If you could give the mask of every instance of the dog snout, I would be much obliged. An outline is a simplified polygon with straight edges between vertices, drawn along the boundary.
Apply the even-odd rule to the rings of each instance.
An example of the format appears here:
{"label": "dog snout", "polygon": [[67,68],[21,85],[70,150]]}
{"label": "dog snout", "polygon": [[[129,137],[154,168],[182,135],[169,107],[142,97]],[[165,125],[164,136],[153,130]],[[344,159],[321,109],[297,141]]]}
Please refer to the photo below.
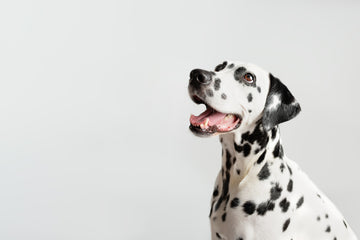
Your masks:
{"label": "dog snout", "polygon": [[210,84],[212,79],[212,75],[211,72],[205,70],[199,69],[195,69],[190,72],[190,80],[194,82],[196,84],[202,84],[206,85]]}

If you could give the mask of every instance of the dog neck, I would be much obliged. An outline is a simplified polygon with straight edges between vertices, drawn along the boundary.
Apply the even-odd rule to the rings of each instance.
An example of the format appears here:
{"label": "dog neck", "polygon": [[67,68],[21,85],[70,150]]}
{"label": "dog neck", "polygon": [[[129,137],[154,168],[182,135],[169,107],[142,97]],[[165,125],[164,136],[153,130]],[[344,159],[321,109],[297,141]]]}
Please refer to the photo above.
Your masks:
{"label": "dog neck", "polygon": [[241,182],[249,173],[255,165],[260,167],[256,168],[258,176],[261,177],[261,174],[266,174],[259,172],[263,169],[262,166],[266,163],[268,159],[273,159],[277,157],[283,158],[283,150],[280,141],[280,132],[278,126],[276,126],[267,132],[264,128],[260,120],[258,122],[251,125],[244,130],[238,130],[233,133],[220,136],[220,141],[222,145],[222,170],[221,168],[223,182],[230,184],[229,188],[234,185],[238,186]]}

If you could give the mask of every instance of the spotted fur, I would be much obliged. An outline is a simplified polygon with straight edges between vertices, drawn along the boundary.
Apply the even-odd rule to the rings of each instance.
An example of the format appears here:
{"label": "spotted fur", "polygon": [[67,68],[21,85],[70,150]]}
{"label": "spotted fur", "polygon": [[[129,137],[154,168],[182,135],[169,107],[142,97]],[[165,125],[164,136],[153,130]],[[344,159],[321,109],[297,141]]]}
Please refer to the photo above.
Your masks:
{"label": "spotted fur", "polygon": [[[235,240],[297,240],[301,239],[314,240],[357,240],[356,236],[341,214],[334,205],[312,182],[296,163],[288,158],[285,153],[280,136],[279,124],[292,119],[299,113],[301,109],[299,104],[286,86],[277,78],[270,73],[254,65],[226,61],[215,67],[215,72],[202,70],[206,76],[200,79],[201,84],[190,80],[189,89],[190,95],[195,95],[217,110],[226,113],[238,114],[243,118],[240,127],[228,133],[219,135],[222,148],[222,167],[217,177],[212,195],[210,210],[212,240],[218,239]],[[244,77],[249,72],[254,77],[252,82],[248,82]]]}

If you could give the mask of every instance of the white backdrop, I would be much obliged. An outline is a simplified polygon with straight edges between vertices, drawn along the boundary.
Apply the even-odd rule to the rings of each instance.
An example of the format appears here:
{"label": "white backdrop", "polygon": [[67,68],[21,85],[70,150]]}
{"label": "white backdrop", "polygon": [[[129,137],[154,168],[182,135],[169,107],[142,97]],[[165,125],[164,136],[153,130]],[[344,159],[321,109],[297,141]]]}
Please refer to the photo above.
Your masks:
{"label": "white backdrop", "polygon": [[215,177],[220,166],[220,145],[216,138],[198,139],[187,130],[190,113],[200,113],[204,107],[194,105],[187,95],[188,74],[192,68],[212,68],[226,59],[252,62],[270,71],[286,84],[301,104],[303,110],[299,117],[281,126],[285,152],[301,166],[315,182],[337,205],[356,232],[360,235],[359,143],[360,125],[359,91],[360,47],[360,1],[311,1],[300,3],[265,1],[81,1],[0,1],[0,240],[35,239],[210,239],[208,219],[209,203]]}

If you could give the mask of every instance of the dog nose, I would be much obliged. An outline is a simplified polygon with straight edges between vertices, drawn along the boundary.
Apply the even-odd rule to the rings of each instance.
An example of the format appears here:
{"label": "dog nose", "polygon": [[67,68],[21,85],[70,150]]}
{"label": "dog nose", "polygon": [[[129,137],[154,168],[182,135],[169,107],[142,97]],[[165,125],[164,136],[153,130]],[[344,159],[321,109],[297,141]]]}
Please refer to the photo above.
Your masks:
{"label": "dog nose", "polygon": [[206,71],[206,70],[199,69],[195,69],[190,72],[190,79],[199,83],[204,84],[209,84],[211,82],[212,76],[211,72]]}

